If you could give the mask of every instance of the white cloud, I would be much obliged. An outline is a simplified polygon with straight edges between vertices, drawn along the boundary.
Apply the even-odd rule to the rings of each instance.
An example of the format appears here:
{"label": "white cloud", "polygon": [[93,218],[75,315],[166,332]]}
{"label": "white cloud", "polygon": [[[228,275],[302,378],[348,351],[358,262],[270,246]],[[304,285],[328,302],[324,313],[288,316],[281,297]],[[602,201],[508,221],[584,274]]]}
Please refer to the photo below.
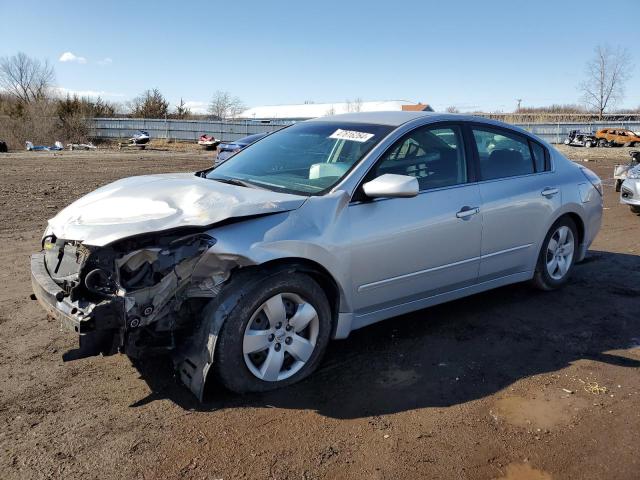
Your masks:
{"label": "white cloud", "polygon": [[112,64],[113,62],[113,60],[109,57],[105,57],[103,60],[97,61],[97,64],[101,66],[107,66]]}
{"label": "white cloud", "polygon": [[95,98],[100,97],[104,99],[113,98],[122,98],[127,96],[125,94],[106,91],[100,90],[79,90],[69,89],[62,87],[56,87],[54,90],[58,95],[64,97],[68,95],[72,96],[75,95],[79,97],[90,97]]}
{"label": "white cloud", "polygon": [[61,62],[70,62],[74,63],[85,64],[87,63],[87,59],[85,57],[77,56],[71,52],[64,52],[59,58],[60,63]]}
{"label": "white cloud", "polygon": [[209,102],[195,101],[185,101],[185,106],[190,109],[193,114],[204,114],[208,113]]}

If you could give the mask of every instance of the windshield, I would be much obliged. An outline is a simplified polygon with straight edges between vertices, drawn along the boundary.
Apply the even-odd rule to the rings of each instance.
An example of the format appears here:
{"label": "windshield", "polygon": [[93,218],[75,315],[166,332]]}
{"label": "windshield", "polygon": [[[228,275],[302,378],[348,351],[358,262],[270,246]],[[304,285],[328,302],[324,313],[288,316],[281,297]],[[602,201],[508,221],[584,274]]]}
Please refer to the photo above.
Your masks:
{"label": "windshield", "polygon": [[270,135],[241,151],[208,173],[206,178],[223,181],[233,179],[240,180],[259,187],[296,194],[309,195],[320,194],[337,184],[357,162],[361,160],[373,147],[394,128],[389,126],[356,123],[314,122],[299,123]]}

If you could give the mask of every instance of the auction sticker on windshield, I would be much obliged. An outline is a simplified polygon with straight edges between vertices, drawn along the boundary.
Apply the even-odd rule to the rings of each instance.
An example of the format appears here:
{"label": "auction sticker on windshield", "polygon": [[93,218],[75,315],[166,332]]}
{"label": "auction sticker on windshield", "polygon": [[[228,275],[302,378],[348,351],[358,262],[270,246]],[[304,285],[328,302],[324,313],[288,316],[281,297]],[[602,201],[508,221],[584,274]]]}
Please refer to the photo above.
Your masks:
{"label": "auction sticker on windshield", "polygon": [[329,138],[334,139],[338,139],[354,141],[359,142],[365,142],[374,137],[374,134],[363,132],[349,130],[337,129],[334,133],[329,136]]}

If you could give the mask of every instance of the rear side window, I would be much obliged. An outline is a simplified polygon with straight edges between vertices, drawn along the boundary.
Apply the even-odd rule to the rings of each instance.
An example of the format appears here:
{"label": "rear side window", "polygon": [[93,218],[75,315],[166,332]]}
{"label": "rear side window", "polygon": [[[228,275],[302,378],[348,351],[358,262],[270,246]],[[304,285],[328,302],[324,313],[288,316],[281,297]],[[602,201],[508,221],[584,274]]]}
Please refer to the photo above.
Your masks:
{"label": "rear side window", "polygon": [[548,169],[546,159],[546,149],[536,142],[530,141],[531,150],[534,158],[536,172],[542,172]]}
{"label": "rear side window", "polygon": [[473,135],[479,155],[481,180],[489,180],[535,173],[533,160],[528,140],[523,137],[500,130],[486,129],[479,127],[472,127]]}

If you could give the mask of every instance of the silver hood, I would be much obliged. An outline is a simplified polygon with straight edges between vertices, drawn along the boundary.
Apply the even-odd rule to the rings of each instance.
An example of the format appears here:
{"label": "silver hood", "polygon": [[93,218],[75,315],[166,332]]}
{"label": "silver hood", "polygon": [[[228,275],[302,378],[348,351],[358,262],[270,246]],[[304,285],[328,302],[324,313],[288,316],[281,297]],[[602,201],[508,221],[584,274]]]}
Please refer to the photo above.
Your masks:
{"label": "silver hood", "polygon": [[78,199],[49,220],[49,230],[59,238],[81,241],[89,245],[102,246],[117,240],[138,234],[161,231],[184,226],[208,226],[230,218],[292,210],[300,207],[307,197],[226,184],[188,174],[160,174],[125,178],[102,187]]}

